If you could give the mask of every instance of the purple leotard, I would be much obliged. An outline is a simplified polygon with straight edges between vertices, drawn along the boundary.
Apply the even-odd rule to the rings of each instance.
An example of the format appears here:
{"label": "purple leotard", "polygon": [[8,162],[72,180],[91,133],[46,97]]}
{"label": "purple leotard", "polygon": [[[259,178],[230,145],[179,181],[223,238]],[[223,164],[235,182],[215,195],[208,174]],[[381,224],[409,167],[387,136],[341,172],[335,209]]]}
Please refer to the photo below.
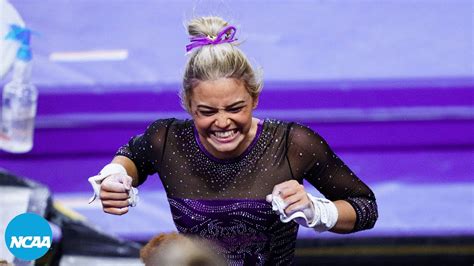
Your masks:
{"label": "purple leotard", "polygon": [[345,200],[353,206],[357,215],[354,231],[369,229],[373,227],[377,218],[377,207],[374,194],[334,153],[322,137],[307,127],[294,123],[288,123],[277,120],[264,120],[259,126],[255,139],[244,153],[237,158],[226,160],[217,159],[207,152],[197,138],[192,120],[165,119],[156,121],[148,127],[144,134],[133,137],[128,143],[120,148],[117,154],[130,158],[137,166],[140,184],[150,175],[158,173],[166,192],[175,224],[179,232],[201,236],[218,244],[219,252],[227,258],[230,265],[289,265],[293,261],[298,224],[294,222],[282,223],[265,200],[265,196],[271,193],[274,186],[285,181],[295,179],[302,184],[304,178],[330,200]]}

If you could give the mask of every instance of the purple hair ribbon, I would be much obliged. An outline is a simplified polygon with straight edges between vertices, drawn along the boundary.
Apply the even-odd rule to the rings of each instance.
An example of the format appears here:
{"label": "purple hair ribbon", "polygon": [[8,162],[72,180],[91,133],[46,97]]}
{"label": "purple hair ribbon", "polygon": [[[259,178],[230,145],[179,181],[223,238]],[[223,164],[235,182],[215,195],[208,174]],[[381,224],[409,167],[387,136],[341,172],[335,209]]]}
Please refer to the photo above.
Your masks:
{"label": "purple hair ribbon", "polygon": [[[214,45],[224,43],[230,43],[235,41],[238,39],[234,39],[235,34],[237,29],[233,26],[228,26],[221,30],[215,39],[208,36],[206,37],[193,37],[190,39],[191,43],[187,45],[186,46],[186,52],[188,52],[195,48],[200,47],[207,45]],[[231,31],[230,35],[228,35],[228,31]]]}

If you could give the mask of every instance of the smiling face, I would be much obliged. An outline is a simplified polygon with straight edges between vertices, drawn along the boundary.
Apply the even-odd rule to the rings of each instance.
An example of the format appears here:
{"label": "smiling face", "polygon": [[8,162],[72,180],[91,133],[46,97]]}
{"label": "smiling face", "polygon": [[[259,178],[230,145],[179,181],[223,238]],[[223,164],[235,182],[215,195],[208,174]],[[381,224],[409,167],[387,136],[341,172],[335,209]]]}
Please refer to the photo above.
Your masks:
{"label": "smiling face", "polygon": [[252,117],[252,111],[256,106],[257,100],[252,98],[245,87],[243,82],[229,78],[221,78],[221,79],[209,81],[201,81],[193,88],[190,100],[190,111],[201,142],[208,152],[217,158],[224,159],[234,158],[243,153],[250,144],[256,135],[258,120]]}

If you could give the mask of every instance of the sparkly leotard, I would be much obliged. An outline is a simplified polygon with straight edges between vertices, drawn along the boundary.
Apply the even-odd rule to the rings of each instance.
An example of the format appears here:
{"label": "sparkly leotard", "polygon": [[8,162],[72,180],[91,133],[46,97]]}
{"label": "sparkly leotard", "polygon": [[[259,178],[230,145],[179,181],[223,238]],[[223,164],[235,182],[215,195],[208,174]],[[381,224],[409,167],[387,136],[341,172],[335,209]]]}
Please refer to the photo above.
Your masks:
{"label": "sparkly leotard", "polygon": [[259,124],[256,137],[244,153],[237,158],[226,160],[217,159],[207,152],[201,144],[198,137],[192,120],[165,119],[156,121],[148,127],[144,134],[133,137],[127,144],[120,148],[117,154],[130,158],[136,164],[139,174],[139,182],[143,183],[148,175],[158,173],[166,191],[175,224],[179,232],[201,236],[218,244],[219,250],[228,260],[230,265],[290,265],[293,261],[298,224],[294,222],[282,223],[265,200],[265,196],[271,193],[274,186],[282,182],[293,179],[301,183],[305,179],[319,190],[324,196],[333,201],[341,199],[348,201],[356,211],[357,219],[354,231],[372,228],[377,218],[377,209],[374,194],[333,152],[324,140],[312,130],[302,125],[274,120],[265,120]]}

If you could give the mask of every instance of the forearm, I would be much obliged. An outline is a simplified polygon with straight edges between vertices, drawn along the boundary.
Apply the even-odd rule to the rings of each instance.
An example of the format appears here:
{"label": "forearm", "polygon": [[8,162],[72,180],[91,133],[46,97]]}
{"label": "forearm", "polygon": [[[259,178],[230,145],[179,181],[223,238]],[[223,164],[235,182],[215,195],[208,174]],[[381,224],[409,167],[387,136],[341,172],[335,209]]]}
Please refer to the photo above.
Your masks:
{"label": "forearm", "polygon": [[351,232],[354,228],[356,221],[357,218],[356,213],[354,209],[350,203],[344,200],[338,200],[333,202],[335,204],[338,211],[338,219],[335,226],[330,230],[331,232],[338,233],[347,233]]}
{"label": "forearm", "polygon": [[129,159],[130,158],[123,156],[119,155],[114,157],[111,163],[116,163],[122,165],[126,170],[128,176],[132,177],[133,181],[132,180],[132,184],[134,187],[138,186],[138,182],[139,180],[138,175],[138,171],[133,161]]}

